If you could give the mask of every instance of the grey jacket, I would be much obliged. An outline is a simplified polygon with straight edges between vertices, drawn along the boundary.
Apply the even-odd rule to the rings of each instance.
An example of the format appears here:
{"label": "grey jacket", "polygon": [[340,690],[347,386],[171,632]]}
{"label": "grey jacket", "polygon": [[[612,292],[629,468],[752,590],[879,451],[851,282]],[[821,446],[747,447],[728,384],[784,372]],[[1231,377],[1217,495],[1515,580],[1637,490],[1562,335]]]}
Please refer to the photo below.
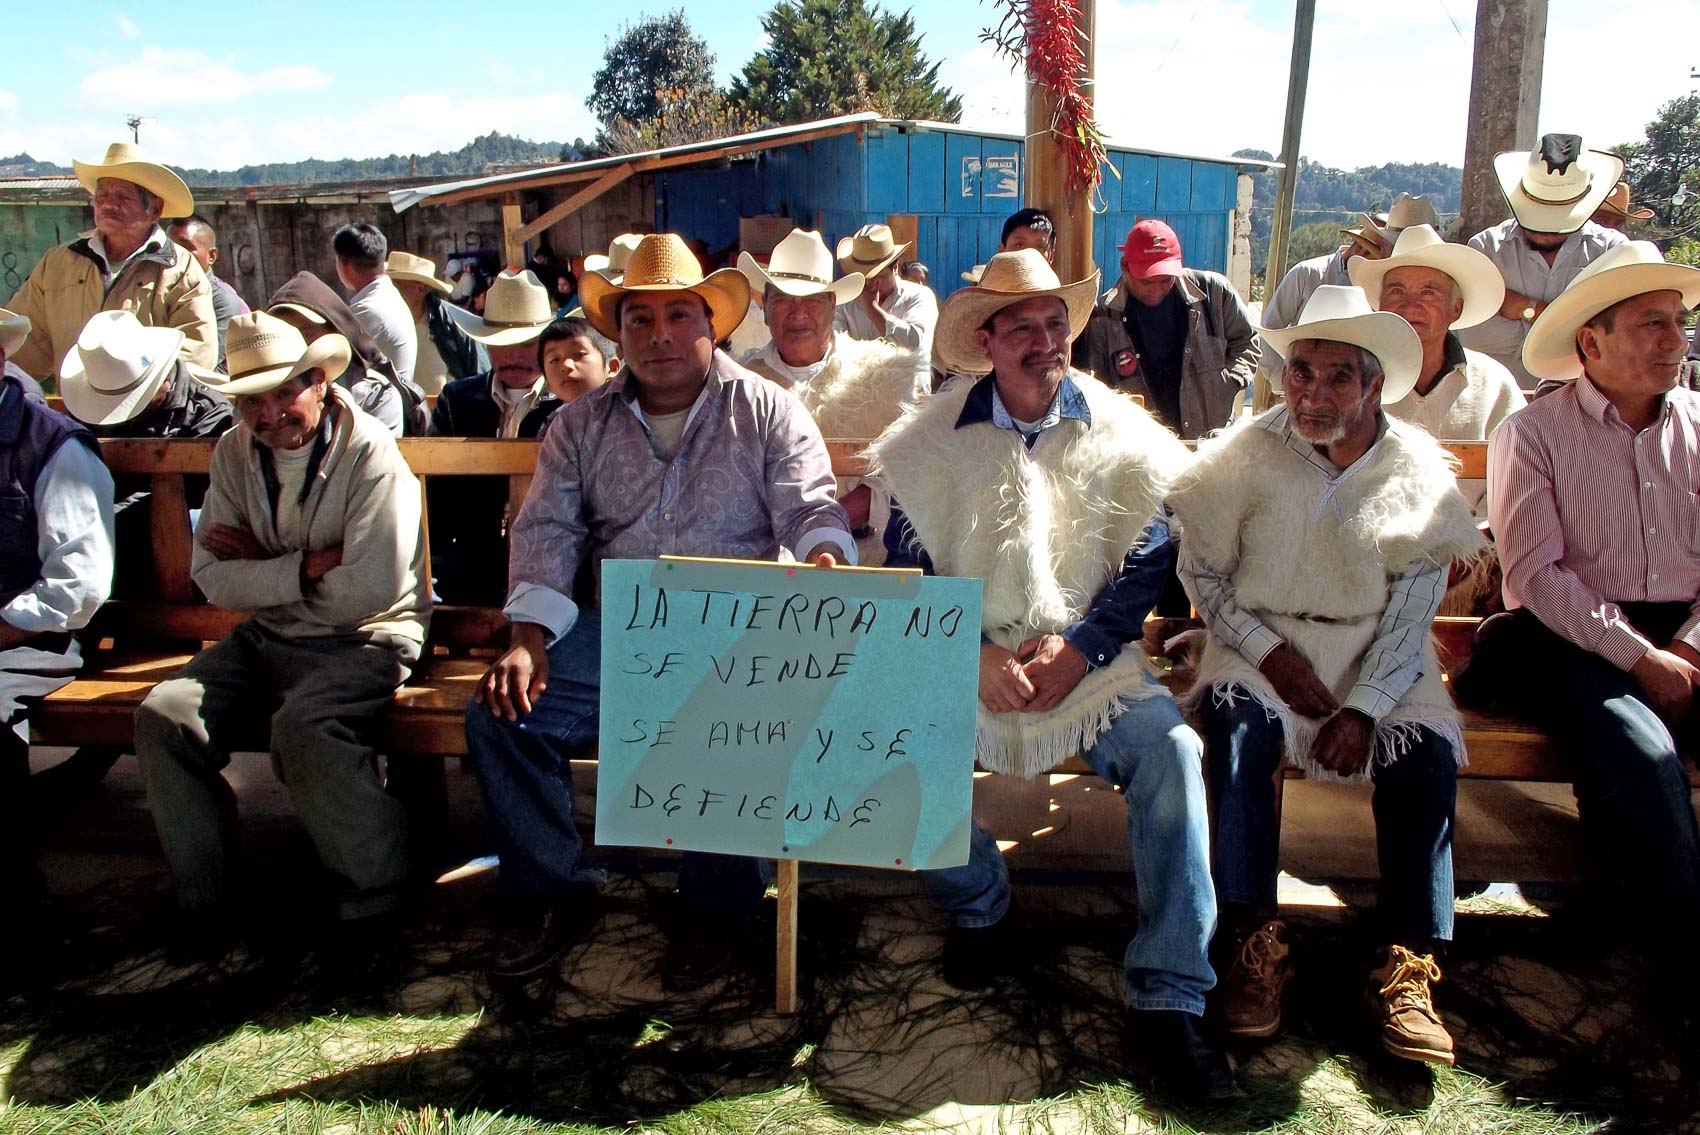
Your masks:
{"label": "grey jacket", "polygon": [[[1213,272],[1188,268],[1177,282],[1187,306],[1188,333],[1180,390],[1181,422],[1164,422],[1182,438],[1196,438],[1227,425],[1235,397],[1252,381],[1261,352],[1251,314],[1226,277]],[[1102,299],[1073,348],[1073,364],[1121,392],[1142,396],[1148,408],[1156,410],[1123,316],[1130,297],[1124,280],[1103,295]]]}

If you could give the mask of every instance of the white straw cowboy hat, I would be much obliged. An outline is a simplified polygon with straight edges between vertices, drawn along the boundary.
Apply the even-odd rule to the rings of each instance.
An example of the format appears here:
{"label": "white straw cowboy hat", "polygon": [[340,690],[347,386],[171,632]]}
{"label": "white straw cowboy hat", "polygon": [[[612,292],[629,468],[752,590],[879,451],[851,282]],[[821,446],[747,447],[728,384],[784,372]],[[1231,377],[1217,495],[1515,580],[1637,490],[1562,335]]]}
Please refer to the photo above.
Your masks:
{"label": "white straw cowboy hat", "polygon": [[393,281],[423,284],[432,290],[445,295],[452,292],[452,286],[437,276],[434,262],[428,258],[404,251],[390,251],[386,260],[386,271]]}
{"label": "white straw cowboy hat", "polygon": [[226,332],[226,375],[191,367],[191,374],[206,387],[232,397],[269,391],[315,368],[322,369],[333,382],[350,366],[351,348],[347,339],[339,333],[324,334],[309,345],[298,328],[265,311],[239,314],[231,318]]}
{"label": "white straw cowboy hat", "polygon": [[737,267],[748,281],[756,295],[763,295],[768,285],[794,298],[830,292],[836,305],[850,302],[862,293],[865,279],[861,272],[852,272],[835,281],[832,277],[834,258],[818,232],[794,228],[773,250],[766,269],[747,252],[740,252]]}
{"label": "white straw cowboy hat", "polygon": [[1063,300],[1068,312],[1071,340],[1079,335],[1090,317],[1098,296],[1099,272],[1073,284],[1063,285],[1042,253],[1035,249],[1025,249],[996,254],[988,261],[978,283],[953,292],[941,307],[934,335],[934,352],[946,370],[967,374],[985,374],[991,370],[991,361],[975,340],[975,333],[999,310],[1018,302],[1048,295]]}
{"label": "white straw cowboy hat", "polygon": [[1429,197],[1400,192],[1386,214],[1360,213],[1363,223],[1362,234],[1372,240],[1380,239],[1392,244],[1405,229],[1419,225],[1426,225],[1438,229],[1439,225],[1437,212]]}
{"label": "white straw cowboy hat", "polygon": [[172,327],[145,326],[128,310],[98,312],[91,317],[61,364],[59,375],[60,391],[69,414],[89,425],[108,426],[126,422],[142,413],[175,372],[185,334]]}
{"label": "white straw cowboy hat", "polygon": [[1533,150],[1500,152],[1494,159],[1495,173],[1513,214],[1521,227],[1532,232],[1567,234],[1578,230],[1585,224],[1623,176],[1623,159],[1603,151],[1585,149],[1579,135],[1545,134]]}
{"label": "white straw cowboy hat", "polygon": [[531,270],[504,270],[485,293],[485,304],[483,316],[454,305],[445,308],[448,315],[468,336],[488,346],[511,346],[535,340],[553,320],[554,312],[548,290]]}
{"label": "white straw cowboy hat", "polygon": [[1584,367],[1576,352],[1576,336],[1581,327],[1603,311],[1624,300],[1647,293],[1663,291],[1677,291],[1685,308],[1700,305],[1700,269],[1666,262],[1655,244],[1647,241],[1634,241],[1615,246],[1592,261],[1538,316],[1528,330],[1522,353],[1523,365],[1530,374],[1543,379],[1566,380],[1581,376]]}
{"label": "white straw cowboy hat", "polygon": [[663,233],[646,235],[633,253],[619,284],[597,274],[587,274],[581,282],[580,293],[586,318],[598,332],[617,342],[620,338],[617,311],[620,298],[633,292],[687,291],[700,297],[708,306],[713,337],[717,341],[727,338],[749,313],[751,301],[750,285],[736,268],[724,268],[704,276],[700,265],[679,234]]}
{"label": "white straw cowboy hat", "polygon": [[1619,181],[1601,205],[1601,209],[1630,220],[1643,221],[1651,219],[1656,215],[1652,209],[1644,207],[1631,209],[1631,190],[1627,181]]}
{"label": "white straw cowboy hat", "polygon": [[32,322],[28,317],[0,307],[0,351],[9,356],[15,354],[27,338],[32,328]]}
{"label": "white straw cowboy hat", "polygon": [[890,226],[883,224],[870,224],[862,227],[854,235],[842,238],[836,246],[836,258],[845,272],[859,272],[866,278],[877,276],[911,248],[913,242],[897,245]]}
{"label": "white straw cowboy hat", "polygon": [[612,239],[607,255],[593,253],[584,257],[584,267],[586,271],[600,274],[618,284],[634,252],[642,240],[644,234],[622,233]]}
{"label": "white straw cowboy hat", "polygon": [[1360,346],[1375,356],[1383,369],[1382,406],[1394,404],[1409,394],[1418,380],[1423,350],[1414,328],[1398,315],[1373,310],[1363,289],[1355,286],[1321,285],[1306,303],[1295,326],[1279,329],[1259,328],[1264,341],[1286,360],[1294,343],[1309,340],[1324,340]]}
{"label": "white straw cowboy hat", "polygon": [[1434,269],[1448,276],[1462,292],[1463,306],[1460,316],[1449,325],[1453,331],[1475,326],[1494,316],[1504,302],[1504,281],[1498,269],[1486,255],[1466,245],[1447,243],[1431,225],[1410,226],[1400,233],[1390,256],[1375,260],[1354,257],[1347,266],[1352,284],[1363,289],[1379,310],[1382,285],[1387,273],[1397,268],[1417,266]]}
{"label": "white straw cowboy hat", "polygon": [[163,199],[162,218],[188,217],[194,210],[194,202],[190,190],[178,175],[166,167],[147,159],[139,147],[130,143],[116,142],[108,147],[104,162],[94,163],[73,160],[73,168],[80,183],[91,195],[95,194],[98,180],[105,177],[120,179],[140,186]]}

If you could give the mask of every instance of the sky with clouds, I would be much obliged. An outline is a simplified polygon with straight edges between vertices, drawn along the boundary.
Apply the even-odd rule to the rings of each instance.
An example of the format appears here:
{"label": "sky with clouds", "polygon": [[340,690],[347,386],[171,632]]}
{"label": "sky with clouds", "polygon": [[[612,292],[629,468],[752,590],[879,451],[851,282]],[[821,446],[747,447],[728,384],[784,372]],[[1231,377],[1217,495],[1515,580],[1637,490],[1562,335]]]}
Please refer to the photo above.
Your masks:
{"label": "sky with clouds", "polygon": [[[267,161],[374,156],[455,148],[491,129],[549,142],[593,137],[597,125],[583,103],[606,44],[629,20],[679,4],[669,0],[644,6],[514,0],[498,8],[424,0],[396,6],[307,0],[286,5],[233,5],[184,0],[170,9],[79,6],[74,21],[48,4],[10,13],[8,60],[0,76],[0,156],[26,151],[38,159],[95,158],[126,132],[125,116],[143,114],[142,143],[164,160],[185,167],[226,168]],[[1279,150],[1294,4],[1277,0],[1098,0],[1098,112],[1108,134],[1129,146],[1197,154],[1225,154],[1241,147]],[[1319,0],[1302,153],[1342,168],[1402,161],[1462,162],[1476,5],[1470,0],[1411,0],[1401,5],[1355,0]],[[1551,0],[1540,129],[1579,133],[1595,147],[1638,139],[1660,104],[1695,89],[1694,0]],[[987,130],[1022,131],[1023,84],[978,34],[1002,15],[992,0],[901,0],[886,7],[911,9],[927,55],[942,62],[941,79],[964,96],[964,123]],[[716,52],[722,81],[740,69],[762,42],[759,1],[699,0],[685,4],[690,21]]]}

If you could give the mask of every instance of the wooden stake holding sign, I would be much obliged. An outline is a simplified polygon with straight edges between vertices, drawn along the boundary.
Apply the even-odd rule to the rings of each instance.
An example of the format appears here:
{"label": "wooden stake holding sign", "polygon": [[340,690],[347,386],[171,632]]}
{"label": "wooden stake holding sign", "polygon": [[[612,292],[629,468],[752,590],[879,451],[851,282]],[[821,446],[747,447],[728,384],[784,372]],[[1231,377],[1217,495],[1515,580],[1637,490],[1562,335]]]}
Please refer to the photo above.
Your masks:
{"label": "wooden stake holding sign", "polygon": [[786,1014],[797,1008],[797,885],[801,860],[914,871],[966,864],[970,835],[980,620],[980,581],[926,576],[913,569],[818,568],[801,563],[671,558],[603,562],[601,699],[596,842],[748,856],[779,860],[776,1008]]}

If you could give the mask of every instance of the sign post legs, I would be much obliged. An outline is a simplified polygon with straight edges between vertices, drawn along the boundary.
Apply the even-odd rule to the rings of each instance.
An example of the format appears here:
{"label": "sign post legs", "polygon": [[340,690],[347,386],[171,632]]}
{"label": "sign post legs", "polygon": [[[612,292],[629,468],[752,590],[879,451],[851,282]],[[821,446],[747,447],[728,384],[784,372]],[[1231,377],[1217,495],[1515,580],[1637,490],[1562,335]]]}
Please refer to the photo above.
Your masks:
{"label": "sign post legs", "polygon": [[782,859],[777,860],[777,879],[778,892],[776,946],[776,1012],[782,1016],[793,1015],[798,1009],[798,963],[797,956],[799,864],[796,859]]}

